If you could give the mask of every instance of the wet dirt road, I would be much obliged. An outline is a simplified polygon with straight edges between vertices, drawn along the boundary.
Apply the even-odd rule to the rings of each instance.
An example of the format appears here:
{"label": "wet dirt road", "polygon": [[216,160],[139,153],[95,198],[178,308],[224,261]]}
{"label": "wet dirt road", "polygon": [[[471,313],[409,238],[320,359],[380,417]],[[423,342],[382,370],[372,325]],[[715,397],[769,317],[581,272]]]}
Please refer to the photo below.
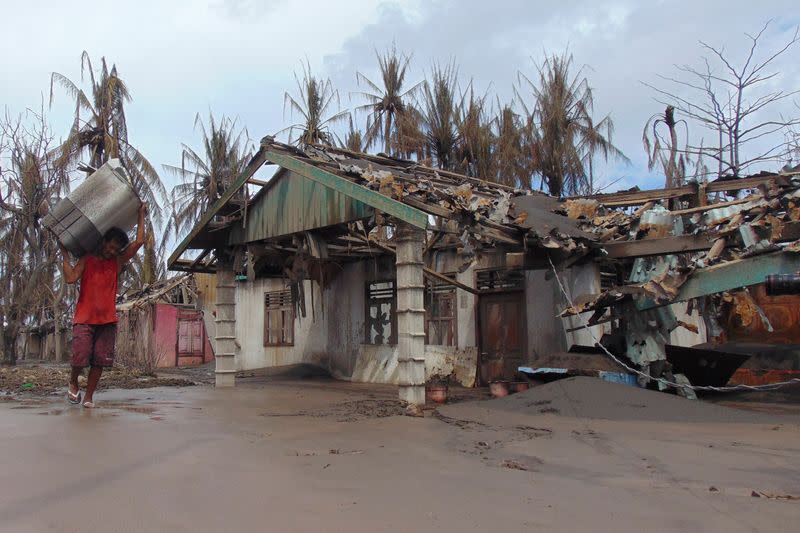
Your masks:
{"label": "wet dirt road", "polygon": [[102,392],[94,412],[72,407],[55,398],[0,402],[0,488],[0,531],[518,531],[792,531],[800,518],[800,502],[766,497],[800,494],[800,431],[797,418],[692,423],[639,420],[606,420],[556,412],[543,402],[524,412],[492,408],[492,402],[459,403],[419,418],[399,416],[393,387],[345,384],[330,381],[246,380],[235,391],[198,387]]}

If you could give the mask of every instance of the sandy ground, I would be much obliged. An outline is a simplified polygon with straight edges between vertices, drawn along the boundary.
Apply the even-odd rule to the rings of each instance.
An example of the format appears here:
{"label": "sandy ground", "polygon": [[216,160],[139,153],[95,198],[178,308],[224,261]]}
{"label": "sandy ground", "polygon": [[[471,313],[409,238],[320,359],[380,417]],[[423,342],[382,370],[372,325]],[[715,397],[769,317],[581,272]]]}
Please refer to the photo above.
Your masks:
{"label": "sandy ground", "polygon": [[105,391],[97,397],[100,407],[92,411],[65,405],[56,398],[28,397],[0,401],[0,453],[4,459],[0,475],[0,530],[5,531],[536,531],[795,531],[800,517],[800,501],[768,497],[800,495],[800,416],[729,409],[580,377],[553,383],[502,400],[461,402],[425,412],[425,418],[400,417],[395,387],[339,383],[322,378],[307,379],[254,376],[242,379],[236,390],[217,390],[207,386]]}
{"label": "sandy ground", "polygon": [[[65,364],[44,363],[40,364],[25,362],[15,367],[0,366],[0,394],[22,394],[26,396],[46,396],[63,393],[64,388],[70,377],[70,367]],[[138,371],[119,368],[112,368],[105,371],[97,389],[102,390],[112,388],[133,389],[176,386],[191,386],[198,382],[192,376],[175,374],[149,375]],[[79,380],[80,388],[85,390],[87,370]]]}

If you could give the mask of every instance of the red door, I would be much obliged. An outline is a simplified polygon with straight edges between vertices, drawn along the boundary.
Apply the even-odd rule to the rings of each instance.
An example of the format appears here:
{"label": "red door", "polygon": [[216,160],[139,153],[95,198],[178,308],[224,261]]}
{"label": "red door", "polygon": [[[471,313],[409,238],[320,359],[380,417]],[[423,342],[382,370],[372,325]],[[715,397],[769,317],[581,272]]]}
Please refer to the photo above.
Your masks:
{"label": "red door", "polygon": [[201,313],[194,311],[188,312],[179,312],[177,325],[178,331],[177,361],[176,362],[177,366],[182,366],[194,364],[202,364],[204,356],[204,347],[205,343],[204,326]]}

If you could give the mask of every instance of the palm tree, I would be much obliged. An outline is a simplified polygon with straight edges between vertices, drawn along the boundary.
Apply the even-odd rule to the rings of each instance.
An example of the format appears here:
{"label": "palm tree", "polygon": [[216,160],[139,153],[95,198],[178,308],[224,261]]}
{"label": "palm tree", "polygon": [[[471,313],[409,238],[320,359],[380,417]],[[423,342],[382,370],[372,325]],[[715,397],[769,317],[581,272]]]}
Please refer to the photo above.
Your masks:
{"label": "palm tree", "polygon": [[[613,157],[628,161],[624,154],[612,144],[613,123],[608,115],[595,124],[592,118],[593,99],[592,90],[581,68],[574,77],[569,76],[573,56],[564,55],[547,57],[543,65],[537,67],[539,77],[537,85],[523,74],[519,74],[515,91],[527,114],[526,135],[531,158],[536,173],[540,175],[552,195],[559,196],[565,193],[570,195],[591,192],[593,184],[590,169],[594,157],[599,154],[606,158]],[[530,90],[534,100],[532,110],[525,106],[522,96],[523,85]]]}
{"label": "palm tree", "polygon": [[495,138],[491,123],[487,116],[485,105],[486,96],[480,97],[476,96],[471,83],[457,108],[456,128],[458,139],[458,143],[454,151],[455,159],[455,168],[466,175],[486,179],[493,179],[494,165]]}
{"label": "palm tree", "polygon": [[162,243],[166,243],[169,239],[182,237],[199,219],[202,215],[224,192],[243,171],[252,155],[252,147],[249,143],[247,132],[244,128],[236,131],[236,121],[223,116],[220,121],[216,121],[213,114],[209,114],[209,126],[208,130],[198,113],[195,119],[195,128],[200,128],[202,135],[202,149],[199,153],[187,145],[182,143],[181,166],[163,165],[164,169],[179,178],[182,181],[171,190],[171,213],[164,232]]}
{"label": "palm tree", "polygon": [[366,149],[364,137],[360,129],[355,128],[352,117],[349,118],[349,126],[347,134],[344,140],[341,144],[342,147],[353,152],[362,152]]}
{"label": "palm tree", "polygon": [[[101,65],[97,79],[88,53],[84,51],[81,57],[81,82],[88,71],[91,91],[88,95],[66,76],[54,72],[51,77],[50,100],[51,107],[54,99],[54,88],[56,84],[60,85],[77,101],[73,124],[59,151],[62,163],[66,165],[76,163],[86,152],[90,157],[90,166],[97,168],[112,158],[118,158],[132,179],[132,183],[140,197],[150,205],[150,212],[157,223],[161,223],[160,199],[166,199],[166,191],[156,170],[150,163],[129,141],[124,104],[132,100],[127,85],[119,76],[115,64],[109,70],[105,57],[101,58]],[[82,117],[82,111],[89,115]]]}
{"label": "palm tree", "polygon": [[[284,112],[288,104],[291,112],[300,114],[303,120],[284,129],[280,133],[288,131],[289,135],[289,142],[301,146],[315,144],[321,144],[331,146],[336,144],[336,136],[329,128],[345,120],[350,114],[346,111],[339,111],[330,116],[331,106],[335,103],[339,107],[339,97],[330,80],[315,77],[311,72],[310,65],[306,62],[303,66],[303,77],[302,81],[294,74],[298,92],[295,97],[286,92],[284,96]],[[299,131],[299,135],[294,138],[294,131]]]}
{"label": "palm tree", "polygon": [[385,153],[391,155],[397,155],[399,145],[403,144],[403,130],[398,126],[412,106],[411,100],[422,84],[420,81],[408,89],[404,88],[406,75],[411,58],[397,52],[395,45],[382,56],[376,51],[382,82],[382,87],[368,78],[364,74],[357,72],[357,82],[366,84],[370,92],[361,92],[357,93],[368,101],[356,109],[369,112],[366,126],[365,143],[367,148],[377,142],[383,143]]}
{"label": "palm tree", "polygon": [[[645,125],[642,136],[642,141],[648,157],[648,169],[652,170],[660,164],[665,174],[665,188],[682,186],[686,176],[686,166],[685,151],[681,150],[678,156],[678,144],[677,125],[682,122],[686,126],[686,120],[675,121],[675,108],[668,104],[663,114],[656,114],[650,117]],[[660,124],[666,127],[669,137],[669,141],[665,143],[659,131]],[[664,155],[665,150],[669,155]]]}
{"label": "palm tree", "polygon": [[530,161],[525,152],[524,135],[524,126],[519,117],[514,111],[511,105],[502,105],[498,102],[499,111],[493,122],[495,141],[495,171],[496,181],[502,184],[522,188],[530,188],[531,184],[530,176],[531,172]]}
{"label": "palm tree", "polygon": [[[166,189],[154,167],[129,141],[124,105],[131,100],[129,91],[114,65],[109,69],[105,57],[101,58],[101,66],[96,77],[88,53],[84,51],[81,57],[81,82],[88,70],[91,91],[88,95],[66,76],[54,72],[51,77],[50,100],[51,107],[54,99],[54,88],[56,84],[61,85],[76,101],[74,120],[66,139],[58,149],[60,165],[71,166],[77,163],[86,152],[90,156],[90,166],[97,168],[112,158],[118,158],[126,170],[139,197],[149,204],[148,233],[152,236],[154,224],[161,225],[163,218],[161,203],[167,199]],[[154,247],[154,242],[151,238],[145,245],[144,258],[134,262],[137,283],[151,284],[164,269],[158,264],[159,259]]]}
{"label": "palm tree", "polygon": [[457,100],[456,96],[458,73],[454,63],[443,68],[437,65],[432,68],[431,80],[424,83],[422,91],[421,119],[425,134],[426,150],[435,160],[437,166],[442,169],[452,170],[454,152],[459,140],[459,136],[457,128]]}

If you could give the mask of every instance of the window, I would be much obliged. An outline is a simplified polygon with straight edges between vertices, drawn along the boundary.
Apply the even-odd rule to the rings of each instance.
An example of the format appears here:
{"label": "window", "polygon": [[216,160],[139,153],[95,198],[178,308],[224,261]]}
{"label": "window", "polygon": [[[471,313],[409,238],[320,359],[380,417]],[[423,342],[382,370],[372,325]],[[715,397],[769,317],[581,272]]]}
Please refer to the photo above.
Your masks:
{"label": "window", "polygon": [[[426,280],[425,305],[426,315],[425,320],[426,344],[432,345],[457,346],[457,303],[455,287],[443,283],[437,280]],[[448,277],[454,278],[456,274],[447,274]]]}
{"label": "window", "polygon": [[480,292],[502,292],[524,290],[524,272],[520,270],[485,270],[477,272],[476,277],[477,287]]}
{"label": "window", "polygon": [[294,302],[292,297],[291,290],[267,291],[265,295],[264,342],[264,346],[289,346],[293,345],[294,337]]}
{"label": "window", "polygon": [[370,344],[382,345],[389,344],[396,344],[396,294],[394,281],[367,282],[366,293],[365,343]]}

